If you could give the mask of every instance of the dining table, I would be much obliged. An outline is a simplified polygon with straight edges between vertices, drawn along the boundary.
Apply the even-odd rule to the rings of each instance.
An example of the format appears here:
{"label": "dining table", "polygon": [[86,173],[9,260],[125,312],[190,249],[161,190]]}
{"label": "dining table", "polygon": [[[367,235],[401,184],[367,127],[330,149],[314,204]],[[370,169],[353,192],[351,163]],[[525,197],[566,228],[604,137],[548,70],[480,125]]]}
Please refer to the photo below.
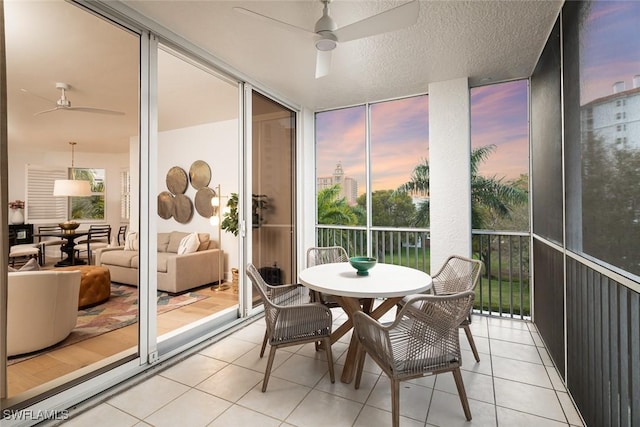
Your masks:
{"label": "dining table", "polygon": [[[368,315],[377,320],[396,305],[404,296],[425,292],[431,288],[432,280],[428,274],[420,270],[408,267],[383,263],[378,263],[368,271],[368,275],[358,275],[354,267],[349,262],[321,264],[307,268],[299,272],[299,279],[301,283],[310,289],[331,295],[343,309],[349,318],[331,333],[331,345],[337,341],[353,327],[352,319],[355,312],[364,310]],[[354,379],[358,342],[356,337],[353,333],[349,346],[341,379],[342,383],[350,383]],[[373,300],[381,300],[373,309]]]}
{"label": "dining table", "polygon": [[34,234],[34,237],[55,237],[66,240],[61,246],[61,251],[67,255],[66,257],[55,264],[56,267],[60,267],[76,265],[83,265],[87,263],[84,260],[80,259],[75,256],[75,248],[76,244],[75,240],[79,237],[87,236],[89,233],[88,229],[85,231],[73,230],[73,233],[66,232],[50,231]]}

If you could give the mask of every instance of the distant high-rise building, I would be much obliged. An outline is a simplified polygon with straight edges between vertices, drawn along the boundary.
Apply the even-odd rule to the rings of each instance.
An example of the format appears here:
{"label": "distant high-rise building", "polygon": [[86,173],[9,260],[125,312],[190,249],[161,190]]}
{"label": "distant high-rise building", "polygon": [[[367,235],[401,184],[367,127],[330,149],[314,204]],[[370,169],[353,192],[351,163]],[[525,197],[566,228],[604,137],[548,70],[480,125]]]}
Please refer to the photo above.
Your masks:
{"label": "distant high-rise building", "polygon": [[584,133],[583,142],[591,135],[613,144],[626,148],[640,149],[640,74],[633,77],[633,87],[627,90],[624,80],[613,84],[613,94],[596,99],[586,104],[581,107],[581,126]]}
{"label": "distant high-rise building", "polygon": [[344,176],[344,171],[340,162],[338,162],[332,176],[322,176],[317,178],[317,191],[330,187],[337,184],[340,186],[340,197],[344,197],[347,203],[351,206],[356,205],[358,193],[358,185],[356,179]]}

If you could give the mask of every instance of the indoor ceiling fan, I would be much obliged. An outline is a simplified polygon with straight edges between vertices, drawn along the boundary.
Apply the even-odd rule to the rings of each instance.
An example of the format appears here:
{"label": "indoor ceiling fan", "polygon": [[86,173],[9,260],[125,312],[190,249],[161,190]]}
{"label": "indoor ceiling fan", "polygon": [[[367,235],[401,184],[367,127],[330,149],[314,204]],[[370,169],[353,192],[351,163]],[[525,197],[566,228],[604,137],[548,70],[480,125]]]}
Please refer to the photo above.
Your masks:
{"label": "indoor ceiling fan", "polygon": [[71,101],[66,97],[66,92],[72,88],[70,84],[57,82],[55,87],[61,91],[61,96],[57,101],[53,101],[47,98],[31,93],[25,89],[20,89],[25,93],[38,97],[54,104],[55,104],[55,107],[35,113],[35,116],[59,110],[64,110],[86,112],[113,115],[124,115],[124,112],[87,106],[78,106],[76,107],[71,105]]}
{"label": "indoor ceiling fan", "polygon": [[308,30],[261,14],[241,7],[234,7],[234,10],[262,20],[269,23],[278,25],[282,28],[307,36],[313,36],[316,40],[315,45],[317,50],[316,59],[316,78],[328,75],[331,63],[331,51],[337,47],[338,43],[350,41],[405,28],[413,24],[417,21],[419,9],[419,0],[414,0],[391,9],[339,28],[329,13],[329,5],[332,0],[320,0],[323,5],[323,11],[322,16],[316,23],[313,31]]}

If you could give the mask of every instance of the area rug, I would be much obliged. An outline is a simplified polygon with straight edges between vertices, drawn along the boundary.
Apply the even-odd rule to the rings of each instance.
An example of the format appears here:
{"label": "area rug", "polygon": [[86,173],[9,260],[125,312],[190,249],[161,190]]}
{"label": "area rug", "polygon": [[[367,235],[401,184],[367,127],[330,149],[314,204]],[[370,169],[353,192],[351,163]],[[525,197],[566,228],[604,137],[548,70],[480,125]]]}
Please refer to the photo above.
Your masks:
{"label": "area rug", "polygon": [[[26,355],[20,355],[8,359],[9,365],[34,357],[44,352],[60,348],[136,323],[138,318],[138,288],[111,283],[111,298],[102,304],[79,310],[76,326],[65,340],[51,347]],[[209,297],[201,293],[191,292],[173,296],[163,292],[158,292],[157,301],[157,314],[162,314],[193,303]]]}

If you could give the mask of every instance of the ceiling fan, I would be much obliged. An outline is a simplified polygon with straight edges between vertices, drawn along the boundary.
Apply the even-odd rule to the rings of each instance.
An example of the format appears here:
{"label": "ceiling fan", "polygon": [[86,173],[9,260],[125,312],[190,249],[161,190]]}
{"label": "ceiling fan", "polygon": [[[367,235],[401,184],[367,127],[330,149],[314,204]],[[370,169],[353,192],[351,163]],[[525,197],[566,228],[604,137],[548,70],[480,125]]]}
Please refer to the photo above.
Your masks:
{"label": "ceiling fan", "polygon": [[331,51],[337,47],[338,43],[350,41],[397,30],[410,26],[417,21],[419,9],[419,0],[413,0],[391,9],[339,28],[329,13],[329,5],[332,0],[320,0],[323,5],[323,11],[322,16],[316,23],[313,31],[308,30],[261,14],[241,7],[233,7],[236,11],[306,36],[313,36],[316,40],[315,45],[317,50],[316,61],[316,79],[328,74],[331,62]]}
{"label": "ceiling fan", "polygon": [[30,92],[25,89],[20,89],[25,93],[47,100],[47,101],[55,104],[54,108],[41,111],[34,114],[35,116],[59,110],[64,110],[86,112],[113,115],[124,115],[124,112],[87,106],[79,106],[75,107],[71,105],[71,101],[66,97],[66,91],[71,90],[71,85],[58,82],[55,87],[61,91],[61,96],[57,101],[53,101]]}

